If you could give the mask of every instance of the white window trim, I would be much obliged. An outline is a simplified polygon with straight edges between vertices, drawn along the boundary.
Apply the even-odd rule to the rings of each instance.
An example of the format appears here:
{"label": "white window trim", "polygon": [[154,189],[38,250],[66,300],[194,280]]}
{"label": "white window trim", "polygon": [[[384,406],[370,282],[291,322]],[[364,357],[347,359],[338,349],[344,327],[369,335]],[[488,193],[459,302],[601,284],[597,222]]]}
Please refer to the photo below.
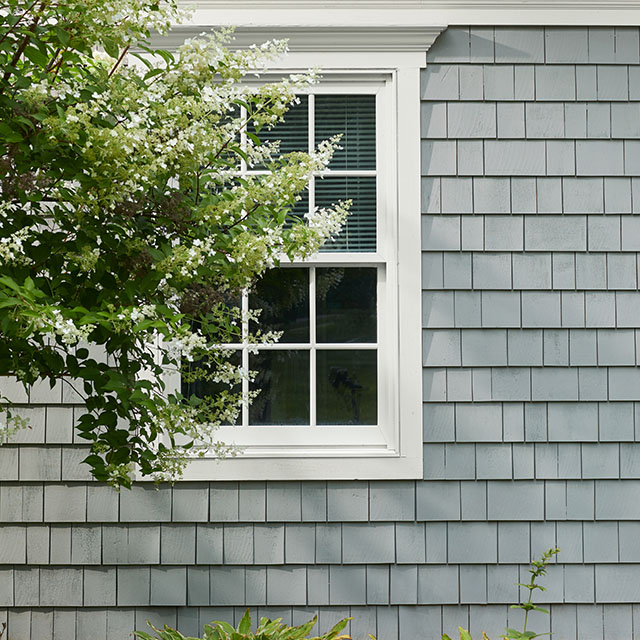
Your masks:
{"label": "white window trim", "polygon": [[[387,399],[380,404],[389,408],[384,428],[359,426],[335,429],[333,441],[310,446],[305,440],[305,427],[253,427],[255,439],[240,455],[220,460],[196,457],[187,465],[183,480],[243,480],[414,479],[423,477],[421,315],[420,133],[420,69],[425,65],[425,46],[422,50],[378,53],[325,51],[321,53],[294,51],[273,68],[276,73],[318,66],[329,83],[345,82],[345,93],[349,93],[357,82],[384,84],[385,99],[381,100],[382,109],[377,116],[377,128],[385,131],[377,145],[378,159],[385,156],[384,170],[388,184],[383,191],[384,202],[378,202],[378,210],[385,209],[384,218],[377,216],[380,227],[379,237],[391,238],[393,244],[377,254],[367,254],[362,264],[378,265],[384,259],[389,284],[384,288],[387,299],[378,299],[378,314],[386,313],[387,337],[396,344],[380,352],[379,366],[392,371],[387,389],[379,388],[379,395],[386,393]],[[346,254],[318,254],[310,262],[314,264],[347,263]],[[272,438],[273,429],[286,434],[286,438]],[[223,428],[214,434],[225,440]]]}

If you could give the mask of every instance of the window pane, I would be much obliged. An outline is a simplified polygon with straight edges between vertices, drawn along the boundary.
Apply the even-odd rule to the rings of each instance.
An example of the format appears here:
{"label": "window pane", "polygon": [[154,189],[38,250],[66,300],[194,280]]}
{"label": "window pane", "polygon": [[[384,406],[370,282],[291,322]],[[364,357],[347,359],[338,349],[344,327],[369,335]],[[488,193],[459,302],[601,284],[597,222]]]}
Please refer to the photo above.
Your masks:
{"label": "window pane", "polygon": [[316,273],[316,293],[317,327],[316,338],[318,342],[375,342],[377,333],[376,318],[376,295],[377,273],[375,268],[317,268]]}
{"label": "window pane", "polygon": [[328,207],[341,200],[352,199],[353,201],[347,221],[341,232],[334,242],[328,241],[320,251],[325,252],[376,252],[376,177],[342,177],[332,176],[315,179],[315,204],[319,207]]}
{"label": "window pane", "polygon": [[377,425],[377,355],[375,350],[342,350],[338,351],[320,350],[317,353],[317,424],[322,425]]}
{"label": "window pane", "polygon": [[335,170],[376,170],[376,156],[375,95],[323,95],[315,96],[315,145],[337,134],[343,134],[339,145],[343,148],[335,153],[329,168]]}
{"label": "window pane", "polygon": [[249,407],[249,425],[308,425],[310,421],[309,398],[309,360],[310,356],[308,351],[273,351],[263,351],[250,357],[250,369],[258,371],[255,382],[251,385],[251,389],[260,389],[260,393]]}
{"label": "window pane", "polygon": [[[308,138],[308,96],[301,94],[299,104],[294,105],[285,113],[283,122],[279,123],[274,128],[263,127],[257,134],[261,141],[265,142],[280,140],[280,152],[283,154],[295,151],[300,151],[307,152],[309,147]],[[256,133],[252,123],[249,123],[248,128],[249,132]]]}
{"label": "window pane", "polygon": [[[264,331],[271,330],[284,332],[279,342],[292,343],[292,342],[305,343],[309,342],[309,270],[305,268],[282,268],[268,270],[255,286],[255,291],[251,293],[249,301],[251,309],[262,309],[259,319],[259,327]],[[259,328],[252,323],[251,330]]]}

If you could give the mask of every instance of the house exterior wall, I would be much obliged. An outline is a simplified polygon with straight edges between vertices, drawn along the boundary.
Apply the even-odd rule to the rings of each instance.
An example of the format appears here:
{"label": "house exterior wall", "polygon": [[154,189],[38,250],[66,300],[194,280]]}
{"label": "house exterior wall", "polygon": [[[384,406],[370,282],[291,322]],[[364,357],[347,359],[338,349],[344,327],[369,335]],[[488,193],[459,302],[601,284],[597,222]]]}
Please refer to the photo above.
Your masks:
{"label": "house exterior wall", "polygon": [[356,640],[373,633],[381,640],[436,639],[461,625],[496,637],[506,625],[518,625],[521,613],[507,606],[520,598],[515,583],[526,581],[528,561],[555,544],[563,550],[544,581],[552,615],[532,618],[535,631],[553,631],[556,640],[640,638],[640,517],[640,375],[637,365],[640,318],[637,253],[640,249],[640,41],[638,29],[589,28],[450,28],[435,42],[422,77],[424,481],[182,483],[157,488],[143,484],[121,493],[89,481],[80,461],[87,452],[73,440],[74,401],[63,387],[38,387],[27,398],[14,389],[14,398],[25,405],[33,428],[20,434],[17,443],[0,447],[0,615],[10,640],[124,639],[147,618],[195,634],[211,619],[238,620],[247,606],[260,614],[302,623],[317,612],[323,630],[339,618],[353,616],[350,630]]}

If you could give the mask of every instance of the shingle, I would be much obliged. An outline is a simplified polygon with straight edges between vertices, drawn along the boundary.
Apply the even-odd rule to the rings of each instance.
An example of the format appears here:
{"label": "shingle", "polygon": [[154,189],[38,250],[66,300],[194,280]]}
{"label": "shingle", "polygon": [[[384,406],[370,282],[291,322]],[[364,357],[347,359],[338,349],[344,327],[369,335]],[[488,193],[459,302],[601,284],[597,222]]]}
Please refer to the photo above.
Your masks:
{"label": "shingle", "polygon": [[496,482],[488,482],[488,516],[490,520],[544,520],[544,484],[540,482],[527,481],[509,482],[494,481]]}
{"label": "shingle", "polygon": [[573,366],[580,365],[595,366],[597,363],[597,351],[596,330],[571,330],[569,339],[570,355],[570,364]]}
{"label": "shingle", "polygon": [[545,27],[545,62],[550,63],[582,63],[587,59],[588,49],[587,27],[580,28],[572,27]]}
{"label": "shingle", "polygon": [[564,137],[564,109],[561,103],[527,102],[525,106],[526,128],[526,134],[528,138],[560,138]]}
{"label": "shingle", "polygon": [[39,604],[46,607],[53,606],[81,606],[83,602],[82,596],[83,586],[83,569],[55,567],[57,568],[41,568],[40,573],[40,593]]}
{"label": "shingle", "polygon": [[477,213],[510,213],[510,182],[508,178],[474,178],[473,182],[474,200],[474,211]]}
{"label": "shingle", "polygon": [[621,247],[621,222],[620,217],[614,216],[588,216],[587,220],[588,224],[588,247],[589,251],[620,251]]}
{"label": "shingle", "polygon": [[584,540],[584,562],[589,563],[595,563],[618,562],[618,523],[612,522],[583,522]]}
{"label": "shingle", "polygon": [[302,519],[301,512],[301,482],[268,482],[266,489],[266,519],[269,521],[299,521]]}
{"label": "shingle", "polygon": [[529,524],[517,522],[500,522],[498,525],[498,562],[503,563],[521,563],[529,559]]}
{"label": "shingle", "polygon": [[575,69],[573,66],[565,65],[555,65],[549,66],[535,65],[535,88],[537,100],[574,100],[576,96]]}
{"label": "shingle", "polygon": [[586,107],[586,103],[564,103],[565,127],[565,137],[573,139],[587,137],[587,128]]}
{"label": "shingle", "polygon": [[[476,475],[478,479],[511,479],[512,475],[512,450],[510,445],[496,444],[476,444],[477,457],[476,462]],[[465,510],[465,502],[463,497],[463,519],[468,519]]]}
{"label": "shingle", "polygon": [[458,67],[454,65],[429,64],[427,68],[421,73],[421,100],[454,100],[458,99],[459,92],[458,87]]}
{"label": "shingle", "polygon": [[529,369],[525,368],[495,368],[491,370],[492,393],[492,399],[499,401],[513,401],[526,400],[530,399],[531,391],[531,373]]}
{"label": "shingle", "polygon": [[127,491],[120,493],[120,518],[122,522],[171,521],[171,489],[168,485],[162,487],[138,485]]}
{"label": "shingle", "polygon": [[461,247],[463,251],[484,250],[484,218],[477,216],[463,216],[461,222]]}
{"label": "shingle", "polygon": [[507,362],[507,342],[505,330],[467,329],[462,332],[462,362],[463,366],[506,366]]}
{"label": "shingle", "polygon": [[429,178],[421,177],[421,213],[439,213],[441,208],[441,203],[440,178]]}
{"label": "shingle", "polygon": [[514,96],[516,100],[533,100],[535,95],[535,69],[534,65],[527,65],[519,64],[515,66],[515,87]]}
{"label": "shingle", "polygon": [[99,526],[75,526],[71,528],[71,562],[74,564],[82,564],[86,565],[97,564],[101,564],[102,560],[101,554],[102,546],[102,528]]}
{"label": "shingle", "polygon": [[[244,567],[212,567],[210,573],[210,587],[211,601],[219,605],[245,605],[245,571]],[[297,598],[292,598],[292,603],[298,603],[299,593]]]}
{"label": "shingle", "polygon": [[450,441],[454,440],[454,404],[426,404],[423,408],[423,433],[425,442],[435,442]]}
{"label": "shingle", "polygon": [[520,64],[528,62],[544,62],[544,33],[542,29],[529,27],[525,28],[511,27],[495,27],[495,61],[502,63],[511,62]]}
{"label": "shingle", "polygon": [[506,292],[482,291],[482,326],[486,328],[497,327],[519,327],[521,322],[520,315],[520,294],[517,292]]}
{"label": "shingle", "polygon": [[217,482],[211,484],[209,502],[210,520],[216,522],[232,522],[237,521],[239,516],[238,482]]}
{"label": "shingle", "polygon": [[484,143],[480,140],[457,140],[457,174],[461,176],[467,176],[482,175],[485,173],[484,162]]}
{"label": "shingle", "polygon": [[470,58],[471,62],[494,62],[495,58],[494,47],[494,31],[493,27],[470,27]]}
{"label": "shingle", "polygon": [[341,525],[337,524],[323,525],[316,525],[316,563],[338,563],[342,562],[342,534]]}
{"label": "shingle", "polygon": [[610,290],[631,289],[636,289],[638,285],[637,276],[637,256],[634,254],[607,254],[607,271],[608,287]]}
{"label": "shingle", "polygon": [[617,604],[614,604],[603,607],[604,617],[603,621],[605,637],[618,638],[632,637],[633,631],[633,617],[631,605]]}
{"label": "shingle", "polygon": [[537,209],[536,179],[527,177],[514,177],[511,181],[511,206],[513,213],[535,213]]}
{"label": "shingle", "polygon": [[200,564],[220,564],[223,560],[223,526],[219,525],[210,525],[198,524],[196,530],[196,545],[197,551],[196,562]]}
{"label": "shingle", "polygon": [[267,567],[267,582],[268,586],[267,597],[267,603],[270,605],[306,605],[306,585],[307,581],[306,568],[302,567],[298,568],[282,567]]}
{"label": "shingle", "polygon": [[447,138],[447,103],[443,102],[423,102],[420,107],[421,121],[421,136],[424,138]]}
{"label": "shingle", "polygon": [[54,485],[45,485],[44,490],[44,521],[61,522],[77,522],[86,520],[87,504],[87,486],[74,484],[58,484]]}
{"label": "shingle", "polygon": [[367,603],[370,605],[384,605],[389,603],[390,599],[390,569],[388,566],[368,565],[366,568],[366,574],[367,582],[366,586],[367,592]]}
{"label": "shingle", "polygon": [[594,100],[598,99],[596,69],[596,65],[586,65],[582,64],[575,67],[575,74],[576,96],[576,100]]}
{"label": "shingle", "polygon": [[620,562],[638,562],[640,559],[640,522],[618,522],[619,532],[618,536],[619,544]]}
{"label": "shingle", "polygon": [[421,145],[421,156],[422,160],[421,169],[422,176],[435,175],[455,175],[457,172],[457,146],[455,141],[433,140],[422,140]]}
{"label": "shingle", "polygon": [[589,53],[588,57],[590,63],[611,63],[616,61],[615,54],[615,30],[611,27],[594,27],[592,26],[588,28],[588,45]]}
{"label": "shingle", "polygon": [[415,485],[411,482],[387,481],[389,482],[372,482],[370,488],[370,517],[371,521],[382,520],[390,521],[415,520]]}
{"label": "shingle", "polygon": [[427,607],[401,606],[398,608],[399,618],[399,633],[401,638],[417,638],[422,636],[425,629],[435,629],[440,630],[441,618],[440,607]]}
{"label": "shingle", "polygon": [[86,607],[104,607],[115,606],[116,602],[116,568],[96,567],[86,567],[84,570],[83,595],[83,605]]}
{"label": "shingle", "polygon": [[255,525],[254,530],[254,562],[257,564],[284,564],[284,553],[285,535],[283,523],[276,525]]}
{"label": "shingle", "polygon": [[614,28],[615,34],[615,62],[624,63],[638,64],[639,49],[638,42],[639,35],[637,27],[621,27],[619,26]]}
{"label": "shingle", "polygon": [[603,368],[596,368],[580,367],[578,370],[579,398],[581,402],[588,400],[607,400],[608,389],[607,374],[607,370]]}
{"label": "shingle", "polygon": [[458,523],[452,522],[449,526],[448,549],[448,558],[450,563],[497,563],[497,523],[479,522]]}
{"label": "shingle", "polygon": [[638,396],[638,383],[640,383],[640,370],[636,368],[631,368],[627,367],[621,368],[613,367],[609,369],[609,400],[636,400]]}
{"label": "shingle", "polygon": [[[603,178],[573,178],[567,177],[562,179],[563,191],[564,213],[571,213],[586,214],[593,213],[604,213],[604,185]],[[585,246],[578,250],[584,250]]]}
{"label": "shingle", "polygon": [[559,176],[568,175],[575,175],[575,147],[573,141],[548,140],[546,143],[546,174]]}
{"label": "shingle", "polygon": [[513,285],[515,289],[551,289],[551,274],[552,270],[551,263],[552,253],[519,254],[514,253],[512,258],[513,262]]}
{"label": "shingle", "polygon": [[530,251],[583,251],[587,249],[586,230],[586,217],[582,216],[561,217],[557,216],[538,216],[525,218],[525,250]]}
{"label": "shingle", "polygon": [[119,515],[119,494],[109,486],[88,484],[87,489],[87,520],[93,522],[117,522]]}
{"label": "shingle", "polygon": [[422,251],[455,251],[460,250],[461,235],[460,224],[460,216],[441,216],[443,215],[429,216],[423,215],[421,218],[422,242]]}
{"label": "shingle", "polygon": [[[640,478],[640,447],[636,444],[628,444],[620,443],[620,478]],[[628,425],[622,425],[625,427]]]}
{"label": "shingle", "polygon": [[163,564],[193,564],[196,560],[196,525],[189,526],[182,524],[180,525],[164,525],[160,527],[161,535],[161,551],[160,562]]}
{"label": "shingle", "polygon": [[640,597],[640,577],[638,565],[603,564],[605,565],[597,565],[595,569],[596,591],[596,598],[599,603],[613,603],[636,602]]}
{"label": "shingle", "polygon": [[591,402],[572,403],[554,402],[549,404],[548,412],[549,420],[549,440],[558,442],[598,440],[598,405]]}
{"label": "shingle", "polygon": [[530,444],[520,443],[512,443],[513,471],[513,479],[530,479],[534,477],[534,449]]}
{"label": "shingle", "polygon": [[637,327],[637,318],[640,317],[640,295],[636,292],[631,293],[621,292],[615,293],[615,311],[617,322],[617,326],[622,327]]}
{"label": "shingle", "polygon": [[444,273],[443,269],[444,265],[443,255],[439,253],[422,253],[422,283],[423,289],[443,289],[443,284]]}
{"label": "shingle", "polygon": [[487,567],[478,565],[464,565],[460,567],[460,600],[465,603],[472,604],[487,604]]}
{"label": "shingle", "polygon": [[395,551],[394,528],[393,524],[343,524],[343,562],[348,563],[389,562],[395,562]]}
{"label": "shingle", "polygon": [[445,454],[444,479],[473,479],[475,476],[475,450],[472,444],[445,444]]}
{"label": "shingle", "polygon": [[512,602],[518,600],[518,592],[516,584],[519,579],[518,572],[518,568],[514,566],[486,566],[487,576],[487,603],[499,603]]}
{"label": "shingle", "polygon": [[465,402],[473,400],[473,383],[472,376],[473,370],[466,368],[450,368],[446,370],[446,398],[449,402],[456,401],[460,401]]}
{"label": "shingle", "polygon": [[629,89],[627,67],[620,65],[597,65],[597,78],[598,100],[629,100]]}
{"label": "shingle", "polygon": [[512,285],[511,278],[511,256],[505,253],[497,254],[485,254],[473,253],[473,278],[474,288],[479,289],[510,289]]}
{"label": "shingle", "polygon": [[548,292],[524,291],[521,296],[522,304],[522,324],[523,328],[542,328],[557,327],[561,325],[561,315],[560,294]]}
{"label": "shingle", "polygon": [[634,480],[627,480],[623,481],[615,480],[601,480],[596,482],[596,518],[603,520],[636,520],[640,518],[640,503],[638,500],[638,495],[640,491],[640,481]]}
{"label": "shingle", "polygon": [[525,138],[525,107],[524,103],[514,103],[502,102],[497,104],[497,134],[499,138]]}
{"label": "shingle", "polygon": [[513,65],[484,65],[484,96],[485,100],[513,100],[515,96],[514,77],[514,69]]}
{"label": "shingle", "polygon": [[[472,198],[473,183],[471,178],[453,177],[455,178],[444,177],[440,179],[441,181],[442,213],[472,213]],[[439,211],[434,211],[434,213],[439,213]]]}
{"label": "shingle", "polygon": [[457,404],[455,408],[456,420],[456,437],[457,441],[469,441],[473,442],[484,441],[500,441],[502,434],[502,405],[497,404]]}
{"label": "shingle", "polygon": [[550,329],[545,329],[543,342],[544,356],[544,366],[569,366],[569,332],[566,330]]}
{"label": "shingle", "polygon": [[208,566],[200,567],[193,567],[187,567],[187,603],[189,606],[206,605],[210,604],[210,570]]}
{"label": "shingle", "polygon": [[423,369],[422,375],[423,381],[423,402],[443,402],[447,400],[446,383],[446,369]]}
{"label": "shingle", "polygon": [[471,102],[451,102],[447,104],[448,127],[448,134],[450,138],[490,138],[496,136],[496,107],[495,103]]}
{"label": "shingle", "polygon": [[611,125],[612,129],[611,133],[614,138],[636,138],[640,137],[640,125],[638,121],[640,117],[640,106],[635,103],[611,103]]}
{"label": "shingle", "polygon": [[577,174],[585,176],[599,176],[622,175],[625,173],[624,164],[623,143],[619,141],[579,140],[576,143]]}
{"label": "shingle", "polygon": [[306,482],[302,484],[302,521],[327,521],[327,484],[324,482]]}
{"label": "shingle", "polygon": [[485,250],[490,251],[521,251],[523,248],[523,216],[488,216],[485,221]]}
{"label": "shingle", "polygon": [[575,288],[575,254],[571,253],[558,253],[552,253],[552,288],[557,289],[571,289]]}
{"label": "shingle", "polygon": [[503,428],[504,430],[503,441],[520,441],[524,440],[524,406],[520,403],[502,403],[503,419]]}
{"label": "shingle", "polygon": [[313,564],[315,561],[315,526],[312,524],[288,524],[285,528],[285,538],[284,536],[285,552],[284,561],[288,564],[300,563]]}
{"label": "shingle", "polygon": [[429,51],[427,58],[429,64],[427,68],[430,68],[432,62],[469,62],[470,58],[470,35],[469,28],[455,27],[451,27],[444,30],[437,38],[434,44]]}
{"label": "shingle", "polygon": [[605,254],[599,253],[580,253],[576,255],[576,285],[578,289],[584,289],[588,290],[599,289],[606,289],[606,258]]}
{"label": "shingle", "polygon": [[582,456],[583,478],[618,478],[620,474],[619,467],[619,462],[620,456],[618,444],[607,444],[603,443],[593,444],[582,444]]}
{"label": "shingle", "polygon": [[545,175],[545,145],[543,141],[505,140],[486,140],[484,145],[485,151],[485,175]]}
{"label": "shingle", "polygon": [[606,293],[586,292],[585,297],[585,323],[587,327],[595,327],[602,328],[615,326],[615,293]]}
{"label": "shingle", "polygon": [[611,366],[620,365],[635,365],[635,332],[631,329],[602,329],[597,331],[598,339],[598,364]]}
{"label": "shingle", "polygon": [[[417,520],[459,520],[461,511],[460,500],[460,490],[459,483],[455,482],[430,482],[417,483],[417,493],[416,497],[417,515]],[[429,541],[427,537],[427,549],[429,549]]]}
{"label": "shingle", "polygon": [[539,480],[542,479],[556,479],[559,477],[558,470],[558,444],[538,443],[534,445],[535,449],[535,478]]}
{"label": "shingle", "polygon": [[50,561],[52,564],[67,565],[71,563],[71,528],[67,526],[62,526],[56,525],[50,527]]}
{"label": "shingle", "polygon": [[151,587],[150,604],[158,606],[164,606],[171,605],[183,606],[187,604],[187,572],[186,567],[151,567]]}
{"label": "shingle", "polygon": [[528,330],[514,329],[508,331],[508,342],[509,366],[542,366],[543,353],[542,330]]}
{"label": "shingle", "polygon": [[328,566],[309,566],[307,570],[307,578],[308,590],[307,599],[309,604],[315,606],[328,605],[329,599],[329,589],[328,578],[329,570]]}
{"label": "shingle", "polygon": [[60,480],[61,476],[61,449],[58,447],[49,447],[44,448],[40,447],[21,447],[19,452],[20,464],[20,481],[51,481]]}
{"label": "shingle", "polygon": [[250,564],[254,562],[254,525],[242,525],[226,524],[224,528],[223,536],[224,564]]}
{"label": "shingle", "polygon": [[173,486],[172,495],[172,501],[173,507],[172,516],[172,520],[176,522],[205,522],[208,520],[209,502],[209,487],[208,483],[182,483]]}
{"label": "shingle", "polygon": [[484,368],[471,370],[472,376],[472,396],[471,400],[479,402],[484,401],[488,401],[492,399],[492,394],[491,390],[492,384],[492,375],[491,370]]}
{"label": "shingle", "polygon": [[329,566],[329,605],[339,605],[366,604],[366,578],[364,566]]}
{"label": "shingle", "polygon": [[459,578],[458,567],[452,566],[427,566],[418,566],[418,603],[423,604],[447,604],[458,603],[459,599]]}
{"label": "shingle", "polygon": [[604,103],[592,102],[587,104],[587,137],[592,138],[611,138],[611,109],[609,103]]}
{"label": "shingle", "polygon": [[482,65],[465,65],[459,66],[459,100],[483,100],[484,94],[484,74]]}
{"label": "shingle", "polygon": [[454,311],[454,292],[423,292],[422,297],[422,326],[426,328],[448,328],[455,326]]}
{"label": "shingle", "polygon": [[354,482],[332,482],[328,484],[327,492],[328,514],[329,521],[341,521],[368,520],[368,501],[369,499],[367,482]]}
{"label": "shingle", "polygon": [[444,287],[450,289],[466,289],[471,288],[472,282],[472,263],[471,254],[467,253],[444,253]]}

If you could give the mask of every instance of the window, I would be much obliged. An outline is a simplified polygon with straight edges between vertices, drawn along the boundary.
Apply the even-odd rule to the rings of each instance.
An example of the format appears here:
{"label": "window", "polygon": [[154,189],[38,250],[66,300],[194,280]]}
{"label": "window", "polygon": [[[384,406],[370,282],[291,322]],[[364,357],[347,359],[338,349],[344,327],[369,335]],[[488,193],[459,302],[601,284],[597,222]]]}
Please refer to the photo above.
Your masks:
{"label": "window", "polygon": [[[234,344],[243,366],[259,372],[254,385],[262,390],[252,404],[244,407],[239,424],[220,428],[219,438],[242,447],[240,456],[218,462],[197,458],[188,467],[185,479],[303,479],[421,477],[420,361],[414,346],[419,345],[419,197],[410,214],[415,218],[403,233],[415,241],[413,282],[401,282],[399,216],[398,80],[394,71],[354,74],[323,72],[324,79],[287,114],[286,122],[264,136],[282,140],[281,151],[306,150],[337,132],[345,135],[327,171],[315,176],[294,214],[349,198],[353,200],[351,215],[339,237],[306,262],[285,264],[267,273],[252,291],[243,295],[242,306],[262,309],[261,328],[284,331],[278,344],[258,345]],[[411,332],[402,329],[400,321],[403,301],[409,299],[407,284],[413,286],[413,300],[403,311],[418,322]],[[415,366],[409,377],[401,369],[402,349],[412,352]],[[419,193],[419,165],[414,167],[413,193]],[[419,111],[418,91],[415,86],[415,105]],[[412,337],[414,345],[408,350],[406,340]],[[245,381],[245,393],[253,387]],[[182,388],[190,394],[195,388]],[[412,135],[419,140],[417,128]]]}

